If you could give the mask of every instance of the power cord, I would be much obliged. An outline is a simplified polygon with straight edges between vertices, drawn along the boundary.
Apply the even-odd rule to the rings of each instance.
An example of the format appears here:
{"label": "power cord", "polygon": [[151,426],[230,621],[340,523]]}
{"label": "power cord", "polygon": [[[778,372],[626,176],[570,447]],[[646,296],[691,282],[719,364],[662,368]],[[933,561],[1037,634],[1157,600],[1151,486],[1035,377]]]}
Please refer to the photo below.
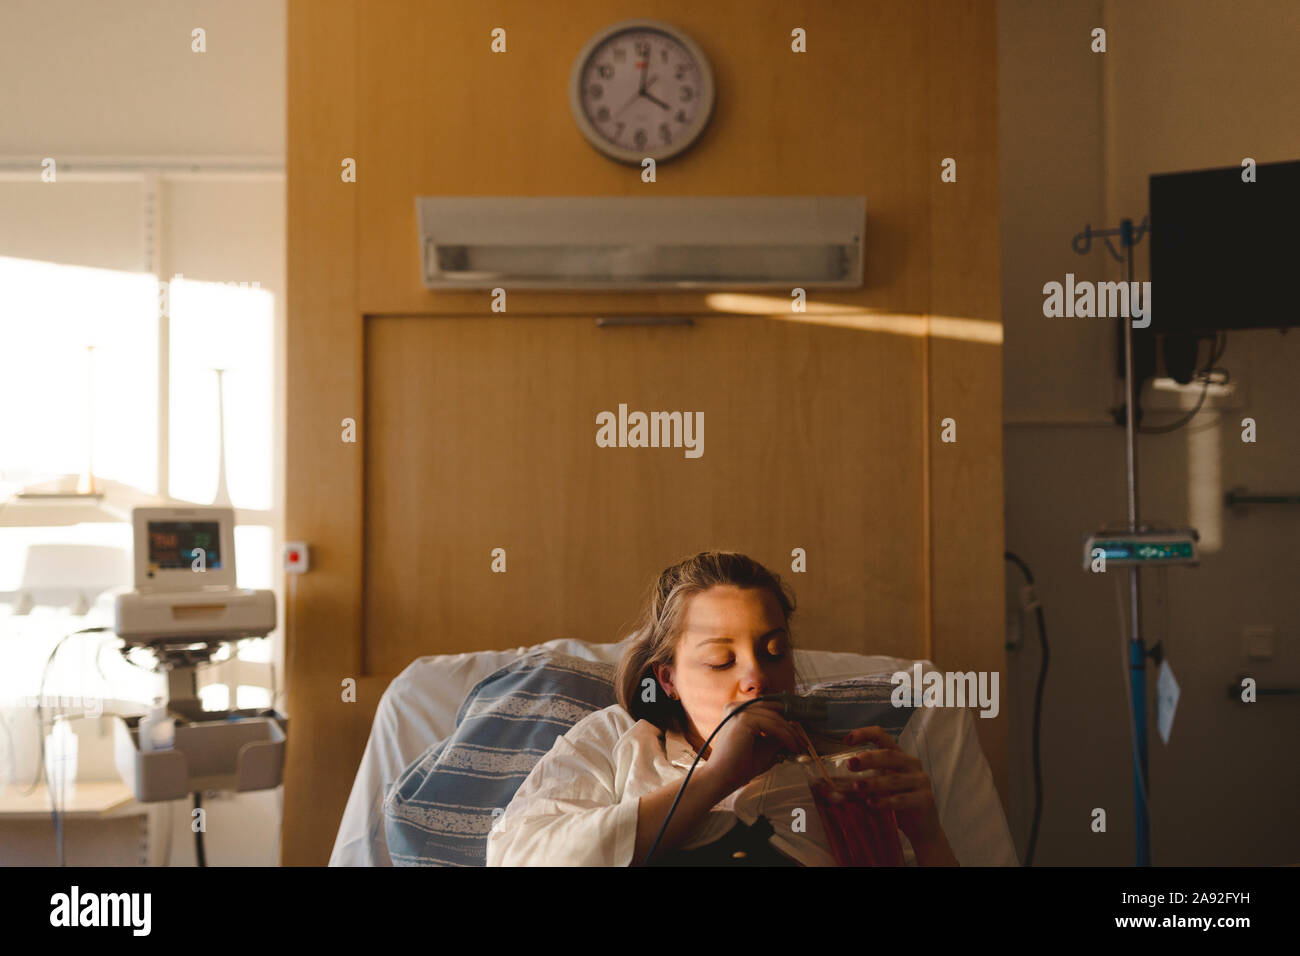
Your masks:
{"label": "power cord", "polygon": [[1159,426],[1138,426],[1138,432],[1144,434],[1164,434],[1176,431],[1188,424],[1199,412],[1207,396],[1210,382],[1209,376],[1205,374],[1203,389],[1194,407],[1182,418],[1170,424]]}
{"label": "power cord", "polygon": [[641,865],[647,865],[652,858],[680,801],[686,787],[704,752],[708,750],[710,743],[727,722],[748,707],[759,702],[777,698],[766,696],[760,696],[743,703],[725,716],[705,742],[688,771],[670,808]]}
{"label": "power cord", "polygon": [[1049,651],[1042,605],[1037,598],[1032,574],[1025,562],[1012,552],[1005,551],[1004,558],[1018,566],[1029,584],[1023,593],[1030,601],[1036,612],[1041,648],[1041,661],[1035,697],[1032,738],[1032,759],[1035,793],[1034,813],[1024,867],[1032,866],[1040,824],[1043,804],[1040,753],[1040,735],[1043,692],[1049,659]]}
{"label": "power cord", "polygon": [[37,699],[37,726],[40,748],[40,762],[38,767],[37,776],[28,792],[33,793],[43,775],[51,803],[51,816],[55,832],[59,866],[66,865],[65,859],[63,826],[57,798],[51,780],[45,753],[44,712],[43,706],[45,686],[51,666],[59,650],[70,638],[81,634],[106,632],[112,629],[105,626],[97,626],[78,630],[66,635],[57,642],[46,663],[42,676],[39,695]]}
{"label": "power cord", "polygon": [[1219,368],[1215,364],[1222,356],[1227,341],[1225,333],[1216,333],[1216,342],[1206,366],[1195,374],[1194,378],[1201,378],[1204,383],[1202,391],[1195,406],[1182,418],[1172,423],[1159,426],[1138,426],[1137,431],[1144,434],[1166,434],[1177,430],[1188,424],[1199,412],[1207,396],[1212,373],[1221,372],[1225,378],[1217,384],[1225,384],[1231,379],[1226,369]]}

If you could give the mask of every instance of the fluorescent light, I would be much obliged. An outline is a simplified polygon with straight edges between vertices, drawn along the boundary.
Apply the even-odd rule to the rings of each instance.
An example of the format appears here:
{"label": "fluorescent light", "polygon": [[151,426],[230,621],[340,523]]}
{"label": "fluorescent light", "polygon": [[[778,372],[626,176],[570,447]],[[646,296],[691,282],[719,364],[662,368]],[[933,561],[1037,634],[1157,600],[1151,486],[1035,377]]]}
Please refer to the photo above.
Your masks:
{"label": "fluorescent light", "polygon": [[858,197],[667,197],[662,199],[567,197],[419,197],[417,203],[424,282],[427,288],[597,289],[638,290],[746,287],[858,288],[862,285],[865,199]]}

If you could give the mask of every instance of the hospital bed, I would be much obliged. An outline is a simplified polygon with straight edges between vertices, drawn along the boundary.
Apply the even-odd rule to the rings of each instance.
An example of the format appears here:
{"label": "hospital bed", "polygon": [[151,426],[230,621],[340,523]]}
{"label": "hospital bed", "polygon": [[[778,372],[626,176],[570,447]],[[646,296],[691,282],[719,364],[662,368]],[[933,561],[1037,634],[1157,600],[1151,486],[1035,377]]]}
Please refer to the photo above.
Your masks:
{"label": "hospital bed", "polygon": [[[614,702],[613,671],[627,642],[597,645],[563,638],[528,648],[420,657],[397,676],[383,693],[329,860],[330,866],[482,865],[490,826],[531,769],[558,736],[584,715]],[[941,822],[956,856],[963,865],[1017,865],[1017,858],[991,773],[979,745],[970,711],[965,708],[925,708],[909,716],[888,705],[889,674],[911,670],[915,661],[899,658],[795,649],[800,692],[856,694],[862,686],[873,686],[879,723],[920,759],[933,784]]]}

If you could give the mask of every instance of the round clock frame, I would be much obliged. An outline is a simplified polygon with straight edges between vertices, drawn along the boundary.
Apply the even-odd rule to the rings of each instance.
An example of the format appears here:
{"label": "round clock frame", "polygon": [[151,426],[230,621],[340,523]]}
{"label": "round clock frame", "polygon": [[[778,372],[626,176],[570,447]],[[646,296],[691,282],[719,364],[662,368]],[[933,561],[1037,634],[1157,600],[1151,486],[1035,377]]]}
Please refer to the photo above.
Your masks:
{"label": "round clock frame", "polygon": [[[701,137],[711,118],[716,94],[711,66],[701,48],[680,29],[661,21],[649,19],[631,19],[618,22],[601,30],[588,41],[574,62],[570,83],[570,108],[577,126],[589,143],[606,156],[619,162],[640,165],[646,157],[658,163],[666,161],[684,152]],[[606,49],[612,40],[622,34],[659,33],[686,51],[692,61],[693,72],[698,75],[698,91],[691,96],[697,100],[694,116],[676,141],[664,146],[655,146],[651,141],[639,148],[634,145],[622,145],[608,137],[593,121],[587,110],[588,101],[583,98],[588,69],[595,57]],[[637,98],[647,94],[646,99],[662,103],[647,87],[644,91],[638,87]],[[657,74],[649,75],[649,65],[645,69],[651,83],[672,68],[671,63]]]}

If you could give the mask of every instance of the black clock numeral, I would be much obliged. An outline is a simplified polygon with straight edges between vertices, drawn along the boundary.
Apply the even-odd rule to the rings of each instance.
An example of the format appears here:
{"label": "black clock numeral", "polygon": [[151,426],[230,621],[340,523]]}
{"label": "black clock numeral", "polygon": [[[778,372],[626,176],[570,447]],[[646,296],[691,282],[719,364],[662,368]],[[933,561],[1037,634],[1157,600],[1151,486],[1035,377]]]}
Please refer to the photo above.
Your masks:
{"label": "black clock numeral", "polygon": [[641,58],[646,58],[650,56],[651,51],[650,42],[643,40],[639,40],[634,43],[634,48],[637,56]]}
{"label": "black clock numeral", "polygon": [[613,59],[617,62],[624,62],[626,59],[626,50],[620,46],[613,49]]}
{"label": "black clock numeral", "polygon": [[643,148],[646,144],[647,140],[647,136],[644,129],[638,129],[633,137],[634,145],[638,148]]}
{"label": "black clock numeral", "polygon": [[690,70],[689,64],[683,63],[678,65],[676,69],[675,78],[677,81],[681,81]]}
{"label": "black clock numeral", "polygon": [[669,126],[665,123],[661,123],[659,127],[660,133],[664,144],[671,144],[671,135]]}
{"label": "black clock numeral", "polygon": [[687,117],[684,110],[679,110],[679,111],[676,117],[677,122],[683,124],[687,123]]}
{"label": "black clock numeral", "polygon": [[620,139],[626,124],[620,121],[616,123],[615,140]]}
{"label": "black clock numeral", "polygon": [[597,69],[601,79],[608,80],[612,78],[614,74],[613,67],[607,64],[600,64]]}
{"label": "black clock numeral", "polygon": [[669,55],[667,47],[661,49],[662,58],[662,62],[666,64],[668,61]]}
{"label": "black clock numeral", "polygon": [[599,84],[593,84],[587,87],[587,91],[591,98],[596,99],[600,99],[603,94],[603,86]]}
{"label": "black clock numeral", "polygon": [[596,118],[601,123],[608,121],[610,117],[609,109],[603,106],[597,111]]}
{"label": "black clock numeral", "polygon": [[693,96],[693,89],[687,85],[680,88],[681,92],[681,100],[684,102],[690,101]]}

